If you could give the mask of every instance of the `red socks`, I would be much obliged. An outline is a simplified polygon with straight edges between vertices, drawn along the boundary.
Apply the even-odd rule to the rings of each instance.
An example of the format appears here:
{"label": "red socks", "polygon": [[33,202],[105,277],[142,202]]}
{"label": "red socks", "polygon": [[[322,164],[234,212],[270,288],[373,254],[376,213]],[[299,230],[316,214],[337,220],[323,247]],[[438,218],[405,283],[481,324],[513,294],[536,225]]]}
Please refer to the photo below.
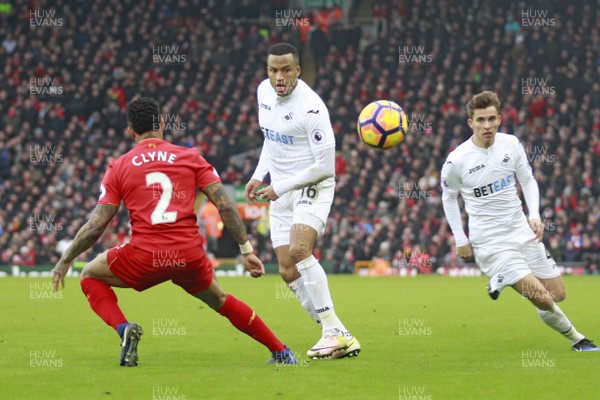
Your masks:
{"label": "red socks", "polygon": [[117,330],[117,325],[128,322],[118,305],[118,301],[116,295],[110,286],[97,280],[90,278],[83,278],[80,283],[83,293],[85,294],[94,312],[105,322],[116,330]]}
{"label": "red socks", "polygon": [[267,347],[271,352],[276,351],[283,351],[285,348],[284,344],[280,341],[268,327],[252,309],[248,305],[228,293],[225,303],[218,312],[223,316],[227,317],[232,324],[239,330],[245,333]]}
{"label": "red socks", "polygon": [[[219,311],[220,314],[228,318],[235,327],[253,338],[268,348],[271,352],[276,351],[282,351],[286,348],[283,344],[253,310],[248,305],[231,295],[227,295],[226,300],[224,304]],[[118,301],[116,295],[110,286],[97,280],[90,278],[85,278],[81,280],[81,287],[89,302],[92,309],[99,317],[116,330],[119,324],[126,323],[127,320],[118,305]]]}

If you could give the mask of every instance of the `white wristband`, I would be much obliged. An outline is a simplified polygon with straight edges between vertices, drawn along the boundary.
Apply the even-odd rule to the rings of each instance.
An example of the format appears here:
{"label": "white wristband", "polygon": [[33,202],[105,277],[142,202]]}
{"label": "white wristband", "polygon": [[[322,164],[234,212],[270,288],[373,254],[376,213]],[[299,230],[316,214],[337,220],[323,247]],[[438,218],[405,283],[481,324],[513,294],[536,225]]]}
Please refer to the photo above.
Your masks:
{"label": "white wristband", "polygon": [[240,250],[243,255],[248,254],[253,252],[253,249],[249,241],[246,241],[244,244],[240,245],[239,244]]}

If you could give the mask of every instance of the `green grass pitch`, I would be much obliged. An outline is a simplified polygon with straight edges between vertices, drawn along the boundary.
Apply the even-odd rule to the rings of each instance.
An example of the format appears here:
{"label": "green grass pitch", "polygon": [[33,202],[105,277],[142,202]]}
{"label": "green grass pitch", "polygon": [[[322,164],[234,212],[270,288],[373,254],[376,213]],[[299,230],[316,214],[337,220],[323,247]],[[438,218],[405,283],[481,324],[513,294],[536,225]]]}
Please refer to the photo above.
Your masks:
{"label": "green grass pitch", "polygon": [[[310,361],[303,357],[299,366],[274,366],[265,363],[270,355],[266,349],[235,329],[222,317],[172,284],[166,283],[142,293],[116,288],[120,304],[128,318],[141,324],[145,332],[139,345],[140,365],[136,368],[118,367],[119,341],[117,335],[92,312],[80,289],[78,279],[67,279],[65,290],[58,296],[50,295],[50,279],[1,278],[2,308],[2,327],[0,331],[0,397],[14,399],[145,399],[149,400],[236,399],[395,399],[409,400],[468,399],[598,399],[595,382],[600,370],[600,353],[578,353],[571,351],[568,342],[541,322],[532,306],[509,288],[495,303],[486,296],[484,278],[453,278],[434,276],[411,278],[363,278],[352,276],[330,276],[329,281],[338,314],[361,343],[363,350],[358,358],[329,361]],[[320,328],[311,321],[276,275],[259,278],[220,278],[221,287],[252,306],[282,340],[299,356],[320,338]],[[600,279],[596,277],[566,277],[568,299],[560,305],[580,331],[600,341],[599,299]]]}

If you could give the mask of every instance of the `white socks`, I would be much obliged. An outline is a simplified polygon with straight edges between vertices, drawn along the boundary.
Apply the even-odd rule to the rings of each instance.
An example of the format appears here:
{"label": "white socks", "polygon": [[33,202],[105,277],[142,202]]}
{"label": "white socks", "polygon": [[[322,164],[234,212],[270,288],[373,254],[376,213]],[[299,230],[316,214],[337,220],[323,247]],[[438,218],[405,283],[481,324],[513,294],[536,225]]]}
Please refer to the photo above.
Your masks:
{"label": "white socks", "polygon": [[296,264],[296,266],[303,279],[305,289],[315,309],[316,313],[322,324],[323,332],[338,330],[347,335],[347,331],[335,313],[332,300],[329,291],[327,277],[324,270],[315,257],[311,255],[306,259]]}
{"label": "white socks", "polygon": [[321,322],[315,310],[315,308],[312,302],[304,285],[304,279],[301,275],[300,277],[289,283],[288,282],[288,286],[295,295],[300,302],[302,306],[307,312],[317,323]]}
{"label": "white socks", "polygon": [[584,338],[584,336],[578,332],[556,303],[551,310],[545,311],[537,309],[537,311],[544,323],[560,333],[570,341],[572,345],[575,344]]}

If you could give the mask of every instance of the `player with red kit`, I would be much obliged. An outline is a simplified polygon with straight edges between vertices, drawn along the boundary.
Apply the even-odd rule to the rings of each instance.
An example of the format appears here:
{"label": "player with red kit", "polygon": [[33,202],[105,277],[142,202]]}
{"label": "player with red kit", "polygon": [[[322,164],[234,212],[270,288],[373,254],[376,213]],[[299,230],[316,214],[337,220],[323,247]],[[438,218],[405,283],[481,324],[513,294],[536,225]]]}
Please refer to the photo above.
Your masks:
{"label": "player with red kit", "polygon": [[128,153],[111,161],[102,183],[98,203],[88,222],[81,227],[74,240],[52,271],[54,290],[58,290],[59,282],[64,286],[64,277],[74,259],[96,242],[118,211],[122,200],[130,214],[132,230],[131,241],[104,252],[84,266],[81,276],[81,287],[95,313],[116,330],[122,339],[120,366],[136,366],[138,362],[137,348],[142,332],[141,325],[127,320],[118,305],[116,295],[111,287],[131,288],[142,291],[165,281],[170,280],[230,320],[233,325],[267,347],[273,353],[269,362],[292,364],[297,362],[293,354],[271,331],[249,306],[222,290],[214,278],[212,265],[203,249],[204,239],[198,232],[194,207],[196,188],[200,189],[217,208],[225,226],[240,245],[245,266],[254,278],[264,274],[264,265],[253,253],[247,238],[245,226],[234,205],[226,194],[217,172],[196,150],[177,146],[163,140],[164,121],[161,117],[158,103],[150,98],[141,98],[130,103],[127,110],[128,132],[137,144]]}

